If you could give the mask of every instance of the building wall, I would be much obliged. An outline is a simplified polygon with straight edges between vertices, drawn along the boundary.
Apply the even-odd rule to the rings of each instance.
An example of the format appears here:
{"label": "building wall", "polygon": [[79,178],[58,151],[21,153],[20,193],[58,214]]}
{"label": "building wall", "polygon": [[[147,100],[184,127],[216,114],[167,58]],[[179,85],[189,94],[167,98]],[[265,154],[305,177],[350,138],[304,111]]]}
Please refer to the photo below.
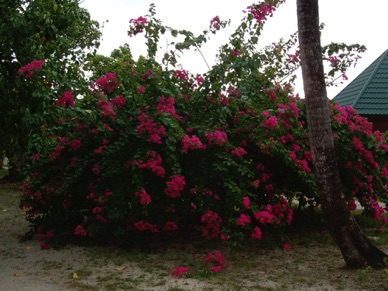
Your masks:
{"label": "building wall", "polygon": [[386,131],[388,130],[388,116],[382,116],[368,115],[370,116],[365,116],[368,120],[369,121],[373,123],[373,130]]}

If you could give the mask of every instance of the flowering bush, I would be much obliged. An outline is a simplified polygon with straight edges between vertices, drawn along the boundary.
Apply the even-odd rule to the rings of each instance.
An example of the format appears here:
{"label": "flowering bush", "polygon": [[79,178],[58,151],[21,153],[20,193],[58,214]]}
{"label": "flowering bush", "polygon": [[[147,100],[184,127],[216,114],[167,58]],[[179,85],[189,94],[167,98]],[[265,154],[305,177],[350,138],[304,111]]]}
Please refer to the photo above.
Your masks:
{"label": "flowering bush", "polygon": [[[31,233],[38,233],[43,248],[56,240],[73,239],[103,242],[120,239],[132,239],[142,234],[167,233],[188,229],[207,239],[235,239],[244,235],[258,241],[266,234],[281,230],[292,223],[293,213],[292,203],[299,200],[299,207],[319,205],[308,138],[303,100],[294,95],[290,84],[281,82],[290,63],[270,60],[268,56],[278,59],[287,56],[292,47],[289,42],[259,51],[251,44],[255,39],[243,40],[245,34],[258,36],[265,18],[275,10],[277,1],[268,1],[261,5],[250,7],[246,18],[233,36],[233,41],[221,48],[218,63],[207,74],[195,76],[179,68],[163,69],[155,60],[156,46],[159,34],[169,30],[156,20],[151,5],[151,16],[131,21],[131,35],[146,32],[149,56],[133,60],[127,47],[114,51],[102,68],[92,64],[95,80],[81,98],[74,99],[72,92],[66,91],[57,97],[50,108],[51,117],[45,121],[30,141],[29,162],[24,170],[27,176],[23,189],[24,194],[20,206],[27,211],[27,218],[31,223]],[[357,199],[368,213],[379,219],[384,219],[384,210],[376,201],[387,201],[387,140],[382,133],[372,132],[371,125],[352,110],[330,102],[340,169],[350,208]],[[212,270],[219,273],[225,263],[218,253],[209,255],[209,262],[217,261]],[[204,37],[190,38],[186,32],[181,33],[187,38],[185,42],[198,47]],[[210,24],[212,29],[218,30],[223,23],[215,17]],[[190,269],[177,269],[174,275],[181,277]],[[162,60],[173,65],[171,55]],[[169,29],[175,37],[179,31]]]}

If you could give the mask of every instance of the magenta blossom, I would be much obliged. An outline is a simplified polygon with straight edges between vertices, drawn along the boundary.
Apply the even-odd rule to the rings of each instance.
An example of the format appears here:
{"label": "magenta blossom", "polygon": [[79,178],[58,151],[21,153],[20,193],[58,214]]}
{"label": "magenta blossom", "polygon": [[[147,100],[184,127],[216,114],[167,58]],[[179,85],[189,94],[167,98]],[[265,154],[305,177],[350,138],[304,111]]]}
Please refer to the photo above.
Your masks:
{"label": "magenta blossom", "polygon": [[187,275],[190,274],[194,274],[195,272],[193,271],[188,267],[177,266],[172,272],[172,276],[179,278],[183,278]]}
{"label": "magenta blossom", "polygon": [[21,76],[25,76],[26,78],[30,78],[34,76],[36,73],[36,71],[41,70],[46,61],[43,60],[35,60],[30,63],[22,67],[18,70],[18,74]]}
{"label": "magenta blossom", "polygon": [[73,92],[71,91],[66,91],[68,92],[64,92],[62,97],[57,100],[56,105],[57,106],[59,107],[60,106],[67,108],[68,107],[74,107],[75,105],[75,103],[72,94],[73,96]]}

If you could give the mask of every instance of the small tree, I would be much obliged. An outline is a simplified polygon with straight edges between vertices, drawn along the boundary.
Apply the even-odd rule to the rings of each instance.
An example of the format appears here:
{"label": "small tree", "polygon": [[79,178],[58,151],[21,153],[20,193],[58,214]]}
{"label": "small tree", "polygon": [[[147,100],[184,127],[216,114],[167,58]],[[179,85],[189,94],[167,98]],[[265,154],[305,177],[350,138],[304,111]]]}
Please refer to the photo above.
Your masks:
{"label": "small tree", "polygon": [[[79,87],[86,82],[82,67],[86,59],[99,44],[100,33],[98,29],[98,23],[90,19],[90,15],[86,10],[79,7],[77,0],[47,1],[43,0],[5,0],[0,3],[0,125],[0,157],[4,151],[14,171],[18,171],[21,165],[23,155],[26,150],[28,139],[32,133],[43,120],[46,107],[55,96],[55,91]],[[43,60],[39,64],[34,62],[31,66],[37,65],[36,69],[40,69],[43,65],[48,68],[44,86],[25,79],[18,76],[18,69],[34,60]]]}

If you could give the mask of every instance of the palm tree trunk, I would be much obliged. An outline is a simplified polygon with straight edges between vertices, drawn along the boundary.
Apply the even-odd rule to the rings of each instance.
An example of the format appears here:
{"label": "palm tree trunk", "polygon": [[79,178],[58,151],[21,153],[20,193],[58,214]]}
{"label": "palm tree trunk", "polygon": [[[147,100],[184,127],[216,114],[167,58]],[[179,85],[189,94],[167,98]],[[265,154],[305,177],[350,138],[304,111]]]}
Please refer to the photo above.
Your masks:
{"label": "palm tree trunk", "polygon": [[372,243],[363,232],[348,208],[339,175],[331,127],[328,103],[322,58],[322,50],[320,40],[318,0],[297,0],[297,8],[299,41],[301,56],[301,62],[305,96],[310,142],[314,160],[316,179],[324,213],[327,219],[331,235],[339,246],[346,264],[350,267],[357,268],[369,265],[375,268],[385,267],[388,255],[383,252]]}

